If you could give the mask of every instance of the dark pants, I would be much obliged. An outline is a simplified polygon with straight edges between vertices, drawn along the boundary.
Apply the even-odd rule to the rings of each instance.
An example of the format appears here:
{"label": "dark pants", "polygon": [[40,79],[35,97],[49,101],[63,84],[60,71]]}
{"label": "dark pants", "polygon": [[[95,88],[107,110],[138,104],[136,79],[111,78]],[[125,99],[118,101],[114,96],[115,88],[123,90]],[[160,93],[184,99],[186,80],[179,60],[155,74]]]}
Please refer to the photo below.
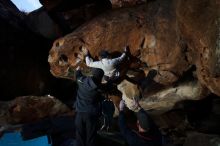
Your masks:
{"label": "dark pants", "polygon": [[113,116],[115,109],[114,105],[112,101],[108,99],[104,99],[106,100],[102,101],[102,111],[103,121],[103,125],[101,129],[102,130],[104,130],[105,127],[108,132],[108,130],[111,126],[113,118]]}
{"label": "dark pants", "polygon": [[96,139],[97,133],[97,128],[98,116],[93,114],[85,113],[77,113],[75,121],[76,129],[76,142],[77,146],[95,146]]}

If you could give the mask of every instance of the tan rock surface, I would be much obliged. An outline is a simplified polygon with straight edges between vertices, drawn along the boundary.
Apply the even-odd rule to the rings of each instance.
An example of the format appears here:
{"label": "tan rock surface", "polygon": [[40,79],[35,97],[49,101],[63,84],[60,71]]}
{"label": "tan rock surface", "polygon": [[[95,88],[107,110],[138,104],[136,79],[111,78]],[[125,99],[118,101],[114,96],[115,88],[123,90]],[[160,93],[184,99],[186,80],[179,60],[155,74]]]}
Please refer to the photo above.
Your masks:
{"label": "tan rock surface", "polygon": [[209,88],[210,91],[220,96],[220,52],[219,54],[220,46],[220,4],[218,0],[195,0],[191,1],[187,0],[188,1],[178,1],[177,10],[177,17],[181,34],[186,42],[188,47],[187,52],[191,56],[187,58],[193,63],[191,64],[196,64],[197,70],[197,75],[201,83]]}
{"label": "tan rock surface", "polygon": [[[175,13],[174,8],[165,7],[167,4],[160,2],[156,2],[151,5],[144,5],[137,7],[117,10],[106,13],[84,25],[72,33],[67,35],[66,36],[55,41],[50,53],[49,60],[51,67],[51,72],[56,76],[68,76],[68,69],[76,66],[77,55],[83,45],[89,48],[91,55],[96,58],[100,50],[106,48],[112,53],[121,52],[126,45],[129,45],[132,55],[138,57],[140,54],[140,60],[147,63],[152,68],[156,68],[162,71],[166,71],[165,76],[170,78],[170,80],[164,80],[162,74],[161,80],[157,81],[165,84],[169,84],[177,80],[182,73],[187,70],[189,66],[188,62],[184,58],[185,56],[180,53],[184,50],[178,42],[177,33],[175,29],[170,30],[170,28],[176,27],[175,18],[172,13]],[[152,15],[156,9],[159,9],[156,15]],[[160,3],[164,6],[158,7]]]}
{"label": "tan rock surface", "polygon": [[113,8],[118,8],[132,6],[142,4],[147,2],[147,0],[109,0],[111,3]]}
{"label": "tan rock surface", "polygon": [[11,101],[5,102],[1,102],[0,105],[0,124],[1,126],[11,124],[16,125],[14,124],[19,124],[37,121],[43,118],[57,116],[63,114],[71,114],[71,110],[64,104],[52,96],[25,96],[21,97],[18,97]]}
{"label": "tan rock surface", "polygon": [[77,65],[77,56],[80,50],[81,46],[85,46],[90,49],[91,55],[95,58],[97,58],[99,51],[103,49],[108,49],[111,53],[122,52],[125,45],[128,45],[133,56],[138,58],[141,61],[148,64],[149,68],[158,70],[158,75],[154,78],[156,82],[165,85],[170,85],[176,82],[192,65],[196,65],[198,78],[201,83],[206,86],[214,93],[220,95],[219,78],[219,65],[218,60],[219,39],[218,35],[219,31],[218,15],[219,9],[219,4],[214,0],[210,1],[206,0],[201,1],[197,0],[189,1],[178,1],[178,4],[174,1],[166,1],[166,2],[158,0],[143,5],[130,8],[126,8],[110,11],[100,16],[85,24],[70,34],[55,41],[49,56],[49,62],[51,67],[51,71],[54,76],[62,77],[68,76],[70,67],[74,69]]}

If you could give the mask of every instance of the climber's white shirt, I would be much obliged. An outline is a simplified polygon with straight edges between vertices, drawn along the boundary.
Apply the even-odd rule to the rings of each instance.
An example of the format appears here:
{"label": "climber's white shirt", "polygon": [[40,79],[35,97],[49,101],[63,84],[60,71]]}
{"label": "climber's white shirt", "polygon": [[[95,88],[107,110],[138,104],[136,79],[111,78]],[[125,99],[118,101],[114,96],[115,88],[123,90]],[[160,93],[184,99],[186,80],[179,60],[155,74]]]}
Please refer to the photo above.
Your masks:
{"label": "climber's white shirt", "polygon": [[104,75],[110,77],[111,77],[115,75],[117,76],[117,74],[115,74],[116,66],[118,64],[126,57],[126,55],[124,52],[120,57],[112,59],[109,59],[105,58],[99,61],[93,61],[93,59],[88,56],[87,55],[85,59],[86,61],[86,65],[90,67],[99,68],[103,70],[104,71]]}

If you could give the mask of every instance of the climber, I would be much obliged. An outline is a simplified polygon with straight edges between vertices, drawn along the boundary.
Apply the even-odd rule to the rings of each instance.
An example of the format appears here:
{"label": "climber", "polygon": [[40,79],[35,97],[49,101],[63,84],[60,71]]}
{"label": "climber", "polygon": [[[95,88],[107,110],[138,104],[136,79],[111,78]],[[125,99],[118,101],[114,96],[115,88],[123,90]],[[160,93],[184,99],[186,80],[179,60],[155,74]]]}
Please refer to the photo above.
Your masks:
{"label": "climber", "polygon": [[133,130],[127,126],[126,122],[124,109],[125,105],[125,101],[121,100],[119,106],[119,112],[120,110],[119,117],[119,125],[120,131],[122,135],[130,146],[161,146],[162,144],[162,136],[159,130],[153,121],[146,112],[142,109],[137,101],[134,101],[133,104],[134,104],[133,107],[137,106],[135,107],[138,109],[137,116],[137,125],[138,131]]}
{"label": "climber", "polygon": [[108,81],[112,81],[120,77],[120,72],[117,68],[117,66],[119,66],[121,62],[125,59],[129,52],[128,46],[126,46],[124,52],[120,57],[111,59],[110,56],[110,54],[106,51],[104,50],[99,53],[99,61],[93,61],[93,60],[90,56],[89,50],[84,47],[82,47],[82,51],[85,57],[86,65],[90,67],[93,67],[102,69],[104,72],[104,80],[108,82]]}
{"label": "climber", "polygon": [[105,109],[108,109],[104,107],[112,107],[113,103],[112,102],[108,97],[109,94],[114,94],[112,93],[117,92],[117,88],[115,85],[115,84],[119,78],[120,80],[121,75],[120,73],[120,69],[119,69],[122,62],[123,61],[128,57],[129,49],[127,45],[124,50],[124,54],[123,52],[120,57],[114,58],[110,58],[110,55],[108,51],[104,50],[102,50],[99,54],[99,61],[93,61],[87,48],[86,47],[82,47],[82,51],[83,55],[81,56],[85,56],[85,61],[87,66],[92,67],[99,68],[103,70],[104,72],[103,83],[107,83],[105,85],[105,92],[104,92],[106,99],[102,104],[103,124],[102,128],[100,130],[107,130],[110,128],[111,122],[113,118],[114,108],[111,108],[107,110]]}
{"label": "climber", "polygon": [[104,73],[103,70],[96,68],[92,68],[92,76],[86,76],[82,75],[80,68],[81,67],[78,67],[76,73],[76,78],[78,86],[76,102],[75,104],[76,112],[75,124],[76,128],[76,140],[77,146],[95,146],[96,137],[97,131],[97,124],[98,116],[100,115],[101,111],[101,104],[100,106],[101,100],[101,95],[99,91],[99,89],[101,86],[101,81],[103,77]]}

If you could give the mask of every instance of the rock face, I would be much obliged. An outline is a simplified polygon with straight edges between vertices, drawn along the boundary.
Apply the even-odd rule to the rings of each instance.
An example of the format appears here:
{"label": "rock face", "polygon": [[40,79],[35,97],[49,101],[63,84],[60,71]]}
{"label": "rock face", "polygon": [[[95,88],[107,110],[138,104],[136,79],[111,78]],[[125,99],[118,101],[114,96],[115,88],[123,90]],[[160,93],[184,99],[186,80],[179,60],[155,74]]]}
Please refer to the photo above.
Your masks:
{"label": "rock face", "polygon": [[[69,0],[40,0],[40,2],[46,9],[50,11],[51,10],[61,10],[61,11],[69,9],[69,10],[74,8],[78,8],[84,5],[89,4],[93,4],[97,2],[102,2],[98,0],[77,0],[73,1]],[[107,0],[102,0],[105,1]]]}
{"label": "rock face", "polygon": [[[1,94],[1,100],[8,100],[16,97],[15,96],[39,92],[39,88],[42,80],[39,79],[39,75],[36,70],[39,66],[35,64],[37,66],[32,66],[34,61],[41,59],[36,56],[38,53],[40,56],[39,50],[33,49],[32,44],[37,44],[38,38],[26,30],[25,29],[25,24],[23,20],[25,15],[18,10],[13,4],[13,3],[9,1],[1,0],[0,3],[0,22],[1,20],[0,27],[1,27],[0,31],[0,41],[1,39],[0,46],[1,51],[0,58],[0,68],[1,66],[0,76],[1,84],[0,82]],[[30,84],[26,85],[28,81],[31,81]],[[41,45],[43,50],[43,40]]]}
{"label": "rock face", "polygon": [[[50,52],[49,61],[51,66],[51,70],[55,76],[60,76],[66,74],[68,67],[75,67],[77,53],[78,53],[81,46],[84,45],[88,47],[93,57],[97,57],[99,51],[106,47],[112,53],[123,51],[124,46],[129,45],[131,52],[134,56],[140,55],[140,60],[147,63],[149,67],[160,68],[157,70],[164,70],[168,71],[162,75],[170,77],[170,80],[166,80],[166,84],[171,83],[177,80],[179,75],[188,69],[189,65],[180,52],[182,49],[178,43],[176,30],[169,30],[170,27],[175,27],[175,17],[173,16],[174,8],[169,8],[165,5],[158,7],[159,3],[154,3],[151,5],[143,5],[138,7],[126,9],[121,9],[116,11],[112,11],[97,18],[84,25],[72,33],[62,38],[55,41],[53,47]],[[151,15],[156,9],[160,9],[157,15]],[[163,20],[163,25],[159,22]],[[65,63],[64,57],[67,59]],[[162,26],[156,26],[160,24]]]}
{"label": "rock face", "polygon": [[[17,96],[33,94],[39,95],[45,91],[48,81],[47,79],[52,78],[48,71],[44,72],[40,72],[48,68],[47,64],[42,63],[46,60],[46,54],[44,55],[45,47],[48,44],[44,40],[31,34],[26,31],[24,31],[23,27],[19,26],[19,28],[14,27],[6,22],[8,21],[3,20],[0,25],[1,28],[0,39],[1,40],[0,45],[1,50],[0,59],[1,63],[0,64],[1,69],[0,73],[0,77],[1,83],[0,82],[1,94],[1,100],[8,100],[16,97]],[[42,42],[40,45],[38,41]]]}
{"label": "rock face", "polygon": [[[49,62],[51,67],[51,71],[54,76],[61,77],[68,76],[70,68],[75,68],[77,63],[77,54],[79,53],[81,46],[86,46],[90,51],[91,55],[95,58],[98,56],[98,52],[104,48],[106,48],[112,53],[122,52],[124,46],[128,45],[131,50],[131,54],[142,62],[147,63],[149,68],[145,70],[146,74],[149,69],[155,69],[159,72],[154,79],[158,83],[165,85],[171,85],[180,79],[182,76],[192,65],[196,65],[197,76],[201,84],[209,88],[210,91],[219,95],[220,86],[216,87],[219,81],[218,76],[218,61],[219,37],[218,38],[219,30],[219,4],[214,0],[210,1],[206,0],[200,1],[196,0],[190,1],[178,1],[178,3],[174,1],[163,1],[158,0],[147,3],[140,6],[109,11],[102,15],[83,25],[76,30],[62,38],[55,41],[51,50],[50,49]],[[205,49],[201,49],[202,44],[207,52],[212,52],[212,55],[203,53]],[[210,71],[215,72],[215,77],[210,77]],[[205,31],[205,26],[211,27]],[[204,14],[200,15],[202,9]],[[196,18],[198,14],[200,17]]]}
{"label": "rock face", "polygon": [[45,8],[49,10],[58,9],[62,9],[73,8],[77,7],[77,8],[83,5],[90,4],[108,4],[110,5],[111,3],[112,8],[117,8],[129,6],[132,6],[140,4],[146,3],[147,0],[77,0],[73,1],[69,0],[40,0],[41,4],[44,5]]}
{"label": "rock face", "polygon": [[[52,96],[41,96],[49,93],[58,97],[64,98],[67,88],[73,98],[75,89],[70,81],[56,79],[50,74],[47,59],[50,45],[49,41],[35,34],[26,28],[28,22],[33,22],[28,26],[36,26],[40,28],[37,32],[46,36],[54,36],[53,31],[58,27],[63,34],[73,30],[73,32],[55,41],[50,52],[48,60],[50,64],[51,72],[55,77],[73,79],[74,69],[79,65],[85,66],[84,62],[78,62],[78,56],[82,46],[86,46],[90,51],[91,55],[96,59],[100,50],[106,49],[114,56],[120,55],[126,45],[130,46],[131,56],[122,67],[128,70],[127,74],[135,83],[124,80],[119,84],[123,99],[129,104],[134,99],[138,99],[141,106],[151,114],[162,131],[178,144],[195,145],[194,140],[207,144],[219,144],[219,137],[201,134],[187,135],[188,131],[195,131],[219,134],[219,98],[215,97],[211,104],[203,100],[206,105],[197,106],[185,104],[186,100],[201,100],[212,92],[220,96],[220,71],[219,55],[220,43],[220,4],[218,0],[171,0],[167,1],[163,0],[146,1],[142,0],[41,0],[48,14],[35,12],[31,13],[28,20],[25,14],[20,12],[10,1],[0,0],[0,46],[1,50],[0,59],[1,100],[8,100],[20,96],[15,99],[5,102],[0,102],[0,133],[8,128],[18,128],[10,125],[27,123],[39,120],[43,118],[66,114],[74,114],[67,106]],[[37,16],[41,21],[46,15],[58,24],[51,24],[56,27],[50,31],[42,29],[46,26],[35,21]],[[113,101],[117,107],[121,97],[112,96]],[[156,74],[148,80],[152,69],[156,70]],[[21,96],[23,95],[40,95],[38,96]],[[72,107],[72,102],[67,102]],[[131,103],[130,109],[134,108]],[[209,97],[204,99],[213,99]]]}
{"label": "rock face", "polygon": [[156,123],[160,128],[163,134],[169,136],[169,140],[172,144],[188,146],[195,145],[195,144],[200,145],[205,145],[210,146],[214,145],[218,143],[218,136],[220,131],[219,124],[219,111],[220,113],[219,106],[219,96],[211,95],[207,98],[205,98],[198,101],[194,101],[190,100],[180,102],[175,108],[163,114],[158,115],[154,114],[154,110],[147,111],[152,117]]}
{"label": "rock face", "polygon": [[67,113],[72,114],[70,109],[64,104],[52,96],[25,96],[21,97],[18,97],[15,99],[11,101],[6,102],[2,102],[0,103],[1,107],[0,112],[0,124],[1,126],[10,125],[23,124],[25,123],[37,121],[43,118],[56,116]]}
{"label": "rock face", "polygon": [[17,28],[20,28],[20,26],[22,23],[22,19],[24,18],[25,14],[19,11],[17,7],[10,1],[5,0],[1,0],[0,3],[0,14],[1,22],[6,21],[8,21],[10,25],[12,25]]}
{"label": "rock face", "polygon": [[[64,80],[59,80],[55,78],[50,74],[49,70],[49,66],[47,61],[48,53],[50,46],[51,42],[45,38],[41,36],[37,35],[29,29],[26,23],[27,18],[26,14],[19,11],[11,1],[4,0],[0,0],[0,50],[1,50],[0,57],[0,76],[1,84],[0,82],[1,94],[0,101],[5,100],[9,100],[13,99],[18,96],[31,95],[43,95],[48,94],[53,95],[59,98],[60,97],[65,98],[66,89],[72,87],[72,83],[68,82],[64,82]],[[68,92],[71,92],[71,98],[73,95],[73,88]]]}
{"label": "rock face", "polygon": [[183,146],[192,146],[196,145],[203,146],[218,146],[220,143],[220,137],[218,135],[214,135],[199,133],[193,132],[195,133],[191,133],[187,135],[187,137],[186,141]]}
{"label": "rock face", "polygon": [[192,1],[179,1],[177,7],[177,15],[179,26],[179,28],[181,35],[186,42],[187,46],[188,46],[186,51],[189,55],[188,60],[194,64],[196,64],[197,70],[197,75],[200,82],[208,88],[212,92],[220,96],[220,77],[219,79],[220,71],[220,57],[219,53],[220,47],[220,5],[219,1],[215,0],[208,1],[204,0],[198,1],[194,0]]}
{"label": "rock face", "polygon": [[[161,87],[157,86],[157,89],[153,91],[149,91],[149,89],[146,89],[142,91],[140,87],[138,87],[138,85],[133,83],[126,80],[123,80],[118,86],[117,85],[118,89],[122,94],[122,98],[125,102],[126,106],[131,110],[135,112],[138,110],[133,103],[133,99],[138,100],[141,107],[148,111],[153,110],[157,111],[156,115],[157,114],[166,112],[172,109],[179,102],[185,100],[198,100],[202,99],[208,95],[207,89],[200,85],[197,81],[193,81],[182,83],[179,84],[174,87]],[[151,86],[153,86],[152,83]],[[119,103],[114,103],[117,104]]]}
{"label": "rock face", "polygon": [[69,0],[40,0],[40,1],[43,6],[47,11],[51,18],[58,24],[60,29],[62,30],[63,34],[65,34],[69,33],[87,21],[105,11],[111,8],[111,4],[110,1],[106,0],[73,0],[75,1]]}
{"label": "rock face", "polygon": [[40,1],[43,6],[47,11],[50,16],[59,26],[63,32],[63,34],[66,34],[71,32],[84,23],[90,20],[96,16],[112,8],[116,8],[127,7],[145,3],[147,1],[145,0],[77,0],[73,1],[69,0],[40,0]]}
{"label": "rock face", "polygon": [[62,36],[62,32],[58,26],[51,18],[48,14],[47,11],[42,8],[40,8],[34,11],[29,13],[25,19],[25,21],[29,28],[31,30],[37,34],[38,34],[48,39],[54,39]]}
{"label": "rock face", "polygon": [[157,110],[163,112],[165,112],[171,110],[178,102],[186,100],[198,100],[202,99],[208,95],[207,89],[202,86],[201,85],[201,84],[196,81],[190,81],[192,82],[188,82],[182,83],[174,87],[169,87],[160,90],[155,94],[150,95],[148,90],[145,90],[144,93],[143,92],[145,98],[144,98],[140,100],[140,104],[144,109],[149,110],[154,109],[152,110]]}
{"label": "rock face", "polygon": [[113,8],[117,8],[124,7],[132,6],[145,3],[148,1],[146,0],[110,0],[111,3]]}

